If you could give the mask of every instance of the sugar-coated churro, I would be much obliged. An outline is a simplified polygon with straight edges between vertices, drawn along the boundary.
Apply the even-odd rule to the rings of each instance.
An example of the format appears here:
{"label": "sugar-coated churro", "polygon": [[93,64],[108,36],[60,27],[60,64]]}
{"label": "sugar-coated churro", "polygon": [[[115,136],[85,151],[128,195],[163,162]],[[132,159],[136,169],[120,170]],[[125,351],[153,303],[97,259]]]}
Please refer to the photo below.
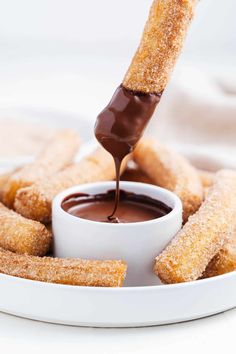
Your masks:
{"label": "sugar-coated churro", "polygon": [[148,138],[140,141],[134,152],[134,159],[139,166],[151,179],[157,185],[170,190],[177,194],[183,203],[183,219],[185,223],[189,216],[193,214],[201,205],[203,198],[203,189],[199,177],[195,168],[189,164],[185,158],[168,148],[160,144],[155,140]]}
{"label": "sugar-coated churro", "polygon": [[29,187],[23,188],[19,190],[16,196],[14,206],[16,211],[22,215],[31,219],[43,222],[49,222],[51,219],[51,206],[53,198],[60,192],[65,189],[79,184],[93,182],[111,180],[115,179],[115,169],[114,162],[110,154],[102,148],[98,148],[96,151],[79,162],[68,167],[56,174]]}
{"label": "sugar-coated churro", "polygon": [[46,255],[50,248],[52,240],[52,234],[47,230],[45,226],[40,223],[39,222],[27,219],[6,207],[1,203],[0,204],[0,247],[10,251],[22,254],[28,254],[40,256]]}
{"label": "sugar-coated churro", "polygon": [[190,23],[193,16],[196,0],[154,0],[150,12],[149,17],[144,30],[141,42],[123,81],[123,86],[131,90],[148,93],[161,93],[165,88],[176,61],[180,53]]}
{"label": "sugar-coated churro", "polygon": [[222,248],[216,256],[211,260],[206,269],[203,275],[203,278],[207,278],[227,273],[236,270],[236,228],[235,228],[231,235],[229,235]]}
{"label": "sugar-coated churro", "polygon": [[0,273],[27,279],[52,283],[56,283],[70,285],[90,286],[111,287],[117,287],[122,286],[125,278],[127,267],[125,262],[117,260],[100,261],[92,260],[70,259],[63,259],[47,257],[40,257],[24,255],[20,255],[4,250],[0,247]]}
{"label": "sugar-coated churro", "polygon": [[214,256],[219,252],[227,238],[233,230],[235,222],[236,204],[236,171],[222,170],[216,174],[215,181],[206,199],[198,211],[194,215],[190,217],[188,221],[183,228],[166,248],[156,259],[154,269],[155,272],[164,283],[176,283],[196,280],[201,277],[207,266]]}
{"label": "sugar-coated churro", "polygon": [[11,175],[6,183],[2,193],[4,194],[2,198],[5,205],[12,207],[14,202],[15,196],[19,189],[33,184],[44,178],[46,178],[52,174],[57,172],[63,168],[71,162],[78,148],[79,144],[79,140],[78,135],[74,132],[70,130],[63,130],[56,134],[43,150],[33,163],[24,166]]}

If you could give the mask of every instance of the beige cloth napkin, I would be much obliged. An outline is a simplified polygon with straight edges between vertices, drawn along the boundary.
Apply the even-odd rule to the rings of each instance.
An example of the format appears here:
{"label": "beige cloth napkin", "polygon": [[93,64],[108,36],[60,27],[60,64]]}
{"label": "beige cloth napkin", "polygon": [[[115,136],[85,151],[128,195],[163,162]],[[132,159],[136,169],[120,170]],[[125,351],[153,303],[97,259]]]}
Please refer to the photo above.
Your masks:
{"label": "beige cloth napkin", "polygon": [[173,79],[165,93],[148,129],[148,133],[156,136],[163,141],[173,145],[190,154],[207,154],[215,155],[216,161],[224,162],[228,165],[236,168],[236,72],[216,75],[206,73],[190,68],[183,68],[174,75]]}

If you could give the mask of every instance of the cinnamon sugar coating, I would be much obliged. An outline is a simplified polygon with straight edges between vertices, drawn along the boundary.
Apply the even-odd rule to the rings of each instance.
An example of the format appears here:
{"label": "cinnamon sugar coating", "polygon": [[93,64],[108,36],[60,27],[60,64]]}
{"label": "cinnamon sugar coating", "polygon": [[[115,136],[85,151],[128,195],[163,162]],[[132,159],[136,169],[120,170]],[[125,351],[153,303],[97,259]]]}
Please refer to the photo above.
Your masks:
{"label": "cinnamon sugar coating", "polygon": [[51,207],[53,198],[60,192],[67,188],[80,184],[94,182],[112,180],[115,178],[115,168],[113,159],[107,151],[100,147],[96,151],[79,162],[69,166],[60,172],[38,182],[31,186],[19,190],[16,195],[14,207],[18,213],[28,218],[46,223],[51,220]]}
{"label": "cinnamon sugar coating", "polygon": [[1,203],[0,204],[0,247],[5,249],[11,251],[21,254],[27,254],[41,256],[45,255],[49,251],[51,244],[52,240],[52,236],[51,232],[47,230],[45,226],[38,222],[31,220],[25,218],[15,212],[10,210]]}
{"label": "cinnamon sugar coating", "polygon": [[222,170],[217,173],[214,183],[206,199],[198,211],[192,216],[189,219],[182,229],[160,255],[156,257],[154,271],[164,283],[175,283],[191,281],[195,280],[201,277],[207,266],[212,259],[222,248],[227,238],[232,232],[235,224],[236,204],[236,172],[229,170]]}
{"label": "cinnamon sugar coating", "polygon": [[123,81],[124,87],[131,90],[149,93],[160,93],[165,89],[171,73],[182,48],[185,37],[193,16],[196,0],[154,0],[150,12],[148,20],[144,29],[140,44],[128,70]]}
{"label": "cinnamon sugar coating", "polygon": [[71,259],[63,259],[47,257],[40,257],[16,254],[2,249],[0,247],[0,273],[22,278],[52,283],[56,283],[70,285],[90,286],[111,287],[117,287],[122,286],[125,278],[127,266],[125,262],[117,260],[99,261],[93,260]]}
{"label": "cinnamon sugar coating", "polygon": [[35,160],[35,161],[22,167],[12,174],[6,183],[3,189],[2,194],[2,199],[5,205],[12,207],[14,202],[15,196],[19,189],[33,184],[44,178],[46,178],[54,173],[58,172],[72,161],[78,149],[79,145],[79,139],[78,134],[71,130],[62,130],[54,136]]}
{"label": "cinnamon sugar coating", "polygon": [[225,242],[222,248],[219,252],[211,261],[208,265],[203,275],[203,278],[207,278],[227,273],[236,270],[236,227],[234,230],[229,236]]}
{"label": "cinnamon sugar coating", "polygon": [[201,182],[196,169],[182,156],[168,148],[160,144],[155,139],[145,138],[140,141],[135,150],[133,155],[136,162],[139,166],[150,178],[155,184],[172,191],[179,196],[183,204],[183,219],[185,223],[189,216],[195,213],[201,205],[203,198],[203,190]]}

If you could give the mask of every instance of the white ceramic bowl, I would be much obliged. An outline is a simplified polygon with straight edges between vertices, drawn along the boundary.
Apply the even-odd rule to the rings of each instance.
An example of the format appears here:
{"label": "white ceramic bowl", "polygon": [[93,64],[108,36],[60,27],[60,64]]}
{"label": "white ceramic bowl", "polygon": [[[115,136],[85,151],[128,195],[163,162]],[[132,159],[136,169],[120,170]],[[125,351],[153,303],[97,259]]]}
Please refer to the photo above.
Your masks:
{"label": "white ceramic bowl", "polygon": [[88,259],[121,259],[126,261],[128,265],[128,270],[125,285],[133,286],[148,285],[153,285],[159,283],[158,278],[154,275],[152,270],[154,259],[180,229],[182,224],[182,204],[179,198],[173,193],[162,188],[142,183],[130,182],[121,182],[121,189],[132,192],[145,195],[160,200],[172,208],[170,213],[160,218],[143,222],[116,224],[86,220],[72,215],[63,210],[61,206],[63,199],[72,194],[80,192],[91,194],[103,193],[114,188],[114,182],[100,182],[98,183],[86,184],[70,188],[59,194],[53,201],[52,217],[54,238],[54,252],[55,256],[63,258],[68,257],[74,257]]}

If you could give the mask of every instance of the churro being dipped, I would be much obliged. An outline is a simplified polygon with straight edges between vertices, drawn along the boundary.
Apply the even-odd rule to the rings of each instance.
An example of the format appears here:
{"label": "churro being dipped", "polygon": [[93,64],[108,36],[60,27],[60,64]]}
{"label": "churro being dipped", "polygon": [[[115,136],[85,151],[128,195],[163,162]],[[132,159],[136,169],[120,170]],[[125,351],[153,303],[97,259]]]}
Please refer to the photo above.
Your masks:
{"label": "churro being dipped", "polygon": [[41,256],[45,255],[49,251],[52,241],[52,236],[51,232],[47,230],[45,226],[40,223],[39,222],[27,219],[13,211],[14,210],[10,210],[1,203],[0,204],[0,247],[1,247],[7,250],[21,254],[27,254]]}
{"label": "churro being dipped", "polygon": [[102,148],[98,148],[96,151],[79,162],[68,167],[56,174],[31,186],[19,190],[16,195],[14,207],[17,212],[26,217],[31,219],[40,221],[45,223],[51,221],[51,206],[53,198],[60,192],[67,188],[80,184],[92,182],[111,180],[115,179],[115,169],[112,157]]}
{"label": "churro being dipped", "polygon": [[123,82],[117,89],[107,107],[98,115],[95,126],[95,135],[100,144],[113,156],[116,167],[116,193],[114,210],[110,217],[114,217],[118,207],[119,197],[119,189],[120,167],[121,162],[126,155],[131,153],[143,134],[146,126],[152,116],[166,86],[171,72],[182,47],[188,28],[192,18],[196,0],[154,0],[150,12],[139,47],[124,78]]}
{"label": "churro being dipped", "polygon": [[179,196],[183,204],[183,219],[185,223],[189,216],[195,213],[201,205],[203,198],[203,189],[196,169],[192,166],[189,163],[185,158],[168,148],[160,144],[155,140],[148,138],[140,141],[135,150],[133,155],[134,159],[138,165],[151,179],[155,184],[174,192]]}
{"label": "churro being dipped", "polygon": [[203,278],[207,278],[227,273],[236,270],[236,227],[233,232],[229,235],[222,248],[216,256],[211,260],[206,269],[203,275]]}
{"label": "churro being dipped", "polygon": [[4,204],[9,207],[12,207],[14,202],[15,196],[18,190],[21,188],[32,185],[40,180],[48,177],[53,174],[57,172],[69,164],[73,159],[78,149],[79,145],[79,140],[78,135],[74,132],[70,130],[63,130],[56,134],[43,150],[33,163],[24,166],[12,174],[6,183],[3,189],[2,194],[2,199]]}
{"label": "churro being dipped", "polygon": [[63,259],[47,257],[40,257],[25,255],[20,255],[4,250],[0,247],[0,273],[22,278],[44,282],[64,284],[69,285],[89,286],[112,287],[118,287],[123,285],[127,267],[125,262],[117,260],[100,261],[93,260],[71,259]]}
{"label": "churro being dipped", "polygon": [[156,257],[154,271],[164,283],[175,283],[191,281],[195,280],[202,276],[208,264],[213,258],[222,248],[227,239],[232,232],[235,224],[236,202],[236,172],[229,170],[222,170],[216,174],[215,181],[206,199],[198,211],[194,215],[190,217],[188,221],[172,241],[160,255]]}

